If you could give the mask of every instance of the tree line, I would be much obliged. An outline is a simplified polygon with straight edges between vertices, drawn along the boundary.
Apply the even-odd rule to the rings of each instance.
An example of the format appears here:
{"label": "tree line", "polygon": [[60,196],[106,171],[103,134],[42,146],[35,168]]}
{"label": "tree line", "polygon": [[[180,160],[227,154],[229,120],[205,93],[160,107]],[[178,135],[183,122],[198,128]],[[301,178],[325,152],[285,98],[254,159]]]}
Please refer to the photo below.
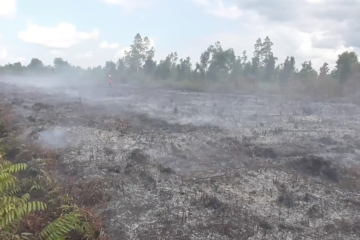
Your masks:
{"label": "tree line", "polygon": [[52,66],[45,66],[41,60],[34,57],[26,67],[19,62],[0,67],[0,74],[31,74],[50,73],[65,74],[69,76],[105,78],[109,74],[113,75],[115,80],[127,81],[131,80],[166,82],[193,82],[201,84],[229,84],[233,87],[248,83],[268,83],[286,86],[291,82],[306,85],[327,81],[341,85],[356,77],[360,72],[360,66],[356,52],[346,51],[338,55],[334,69],[330,70],[326,62],[317,70],[313,68],[311,60],[303,62],[300,69],[296,68],[295,56],[289,56],[283,60],[279,60],[273,53],[273,43],[269,37],[257,39],[254,45],[254,51],[250,57],[245,50],[239,57],[232,48],[224,49],[219,41],[207,47],[198,60],[194,65],[190,58],[179,58],[177,52],[172,52],[164,59],[158,62],[154,60],[155,50],[151,45],[148,37],[142,37],[138,32],[129,48],[117,62],[107,61],[104,66],[83,69],[73,65],[61,58],[55,58]]}

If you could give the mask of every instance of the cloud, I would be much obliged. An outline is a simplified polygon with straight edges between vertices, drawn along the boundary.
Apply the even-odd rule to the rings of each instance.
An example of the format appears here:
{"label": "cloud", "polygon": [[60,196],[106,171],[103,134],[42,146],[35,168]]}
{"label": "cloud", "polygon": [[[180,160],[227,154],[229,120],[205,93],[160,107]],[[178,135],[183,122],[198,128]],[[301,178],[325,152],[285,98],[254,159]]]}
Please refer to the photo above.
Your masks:
{"label": "cloud", "polygon": [[[342,39],[342,44],[346,47],[360,47],[360,16],[357,9],[360,9],[360,0],[307,0],[306,2],[294,0],[269,0],[265,2],[258,0],[233,0],[237,2],[239,7],[247,11],[252,11],[266,19],[270,26],[275,23],[280,24],[287,25],[305,32],[310,33],[320,30],[326,32],[328,38],[323,38],[322,42],[327,45],[330,38],[333,43],[334,47],[339,45],[339,39]],[[319,41],[316,45],[320,45]]]}
{"label": "cloud", "polygon": [[91,58],[93,55],[94,54],[90,51],[86,53],[83,55],[85,58]]}
{"label": "cloud", "polygon": [[130,49],[130,47],[126,47],[124,48],[123,48],[119,50],[115,53],[114,58],[117,59],[124,57],[125,51],[129,51]]}
{"label": "cloud", "polygon": [[76,26],[69,23],[60,23],[55,27],[50,27],[40,26],[36,24],[30,23],[26,30],[18,32],[18,37],[24,41],[41,45],[48,47],[57,48],[69,48],[82,42],[93,39],[97,39],[99,35],[99,30],[95,28],[91,33],[77,31]]}
{"label": "cloud", "polygon": [[320,67],[324,62],[328,62],[332,66],[341,52],[348,50],[360,51],[360,15],[358,15],[356,9],[360,9],[360,0],[309,0],[305,1],[291,0],[269,0],[265,1],[257,0],[206,0],[199,2],[201,0],[192,0],[214,17],[236,21],[239,34],[224,32],[208,36],[203,39],[203,43],[213,43],[218,40],[224,45],[228,47],[234,47],[239,55],[243,50],[247,50],[249,57],[252,57],[253,45],[258,37],[263,39],[268,35],[274,44],[273,49],[275,55],[279,58],[278,62],[283,62],[286,56],[295,56],[298,66],[302,61],[312,60],[313,64],[316,68]]}
{"label": "cloud", "polygon": [[[6,48],[1,45],[1,41],[0,44],[0,60],[3,60],[7,58],[8,54],[8,52]],[[1,33],[0,36],[0,42],[2,38],[2,37]]]}
{"label": "cloud", "polygon": [[119,48],[119,44],[115,43],[109,43],[106,41],[102,42],[99,46],[100,48],[107,49],[115,49]]}
{"label": "cloud", "polygon": [[[125,51],[130,51],[130,47],[125,47],[120,49],[115,53],[114,58],[116,60],[120,58],[124,57]],[[154,47],[155,45],[155,41],[154,39],[149,37],[150,47]]]}
{"label": "cloud", "polygon": [[117,5],[121,6],[125,9],[127,10],[131,10],[135,8],[141,8],[148,7],[152,5],[153,5],[156,0],[103,0],[105,3],[113,5]]}
{"label": "cloud", "polygon": [[3,48],[0,46],[0,59],[3,60],[7,58],[8,54],[7,49]]}
{"label": "cloud", "polygon": [[17,0],[0,0],[0,18],[8,18],[13,19],[15,16],[17,9]]}
{"label": "cloud", "polygon": [[209,12],[215,16],[222,18],[229,19],[238,19],[244,15],[245,13],[240,10],[236,5],[225,5],[223,1],[219,0],[216,7],[213,7],[209,9]]}
{"label": "cloud", "polygon": [[234,3],[224,3],[224,1],[220,0],[216,1],[218,2],[207,0],[191,0],[195,3],[201,6],[203,6],[208,13],[217,17],[227,19],[238,19],[244,15],[245,13]]}
{"label": "cloud", "polygon": [[23,64],[26,60],[26,58],[22,57],[17,57],[16,60],[17,62],[21,62]]}
{"label": "cloud", "polygon": [[207,0],[191,0],[194,2],[200,5],[206,6],[210,5],[210,2]]}
{"label": "cloud", "polygon": [[61,50],[55,49],[51,50],[50,49],[50,53],[53,55],[61,56],[65,56],[68,54],[66,52]]}

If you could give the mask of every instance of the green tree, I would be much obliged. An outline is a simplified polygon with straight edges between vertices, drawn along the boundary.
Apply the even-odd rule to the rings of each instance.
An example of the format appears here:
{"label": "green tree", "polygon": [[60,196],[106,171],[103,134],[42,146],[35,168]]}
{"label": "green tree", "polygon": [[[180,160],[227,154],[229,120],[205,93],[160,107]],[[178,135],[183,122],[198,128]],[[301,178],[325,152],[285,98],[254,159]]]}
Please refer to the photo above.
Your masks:
{"label": "green tree", "polygon": [[124,56],[125,54],[124,58],[125,64],[131,69],[129,70],[135,71],[138,75],[145,62],[148,58],[153,58],[155,53],[154,49],[151,45],[150,41],[148,37],[142,38],[140,34],[139,33],[134,37],[133,43],[134,44],[130,45],[130,51],[125,51]]}
{"label": "green tree", "polygon": [[225,79],[232,70],[234,66],[236,60],[236,56],[234,50],[230,48],[226,50],[223,49],[220,43],[221,42],[216,42],[214,47],[211,48],[211,56],[210,63],[208,68],[209,74],[209,78],[214,81],[221,79]]}
{"label": "green tree", "polygon": [[42,61],[36,58],[32,58],[30,62],[27,67],[27,69],[31,71],[32,72],[40,73],[40,72],[44,70],[44,65]]}
{"label": "green tree", "polygon": [[335,68],[332,74],[335,78],[339,79],[339,81],[343,83],[347,81],[352,75],[351,69],[354,64],[358,63],[358,58],[356,53],[347,51],[339,55],[338,54],[338,59],[337,59]]}
{"label": "green tree", "polygon": [[190,57],[185,58],[187,59],[182,59],[181,57],[179,64],[178,63],[176,67],[177,71],[177,80],[181,81],[182,80],[191,80],[192,78],[192,66],[191,62]]}
{"label": "green tree", "polygon": [[210,45],[207,49],[207,50],[202,53],[200,57],[200,63],[196,63],[196,66],[195,71],[199,71],[201,76],[202,76],[204,80],[207,80],[207,73],[210,62],[211,55],[213,47],[213,45]]}
{"label": "green tree", "polygon": [[156,61],[153,60],[152,56],[149,56],[146,60],[144,65],[143,68],[144,72],[147,76],[148,80],[148,82],[153,75],[154,75],[156,67],[157,67],[157,65]]}
{"label": "green tree", "polygon": [[[264,40],[261,45],[260,54],[260,59],[262,62],[262,66],[265,67],[268,63],[270,59],[275,59],[274,55],[272,51],[272,46],[274,45],[268,36],[264,39]],[[261,41],[260,42],[261,44]],[[275,69],[275,66],[274,67]]]}
{"label": "green tree", "polygon": [[307,83],[312,79],[316,79],[318,76],[317,72],[313,69],[311,61],[306,61],[302,63],[302,67],[300,71],[299,70],[299,74],[300,80],[301,80],[305,83]]}
{"label": "green tree", "polygon": [[171,53],[164,59],[166,60],[161,60],[157,66],[156,71],[156,75],[160,77],[162,80],[169,79],[172,77],[175,77],[176,79],[176,63],[177,65],[178,56],[176,52],[172,53]]}
{"label": "green tree", "polygon": [[319,73],[319,78],[323,78],[328,76],[330,71],[329,66],[328,68],[328,63],[325,62],[322,66],[321,68],[320,66]]}
{"label": "green tree", "polygon": [[279,69],[280,71],[279,75],[281,84],[284,85],[290,80],[295,72],[295,59],[292,55],[291,57],[287,57],[284,62],[284,63],[280,65]]}
{"label": "green tree", "polygon": [[116,72],[116,64],[112,61],[106,61],[105,66],[105,70],[108,76],[109,75],[114,75]]}

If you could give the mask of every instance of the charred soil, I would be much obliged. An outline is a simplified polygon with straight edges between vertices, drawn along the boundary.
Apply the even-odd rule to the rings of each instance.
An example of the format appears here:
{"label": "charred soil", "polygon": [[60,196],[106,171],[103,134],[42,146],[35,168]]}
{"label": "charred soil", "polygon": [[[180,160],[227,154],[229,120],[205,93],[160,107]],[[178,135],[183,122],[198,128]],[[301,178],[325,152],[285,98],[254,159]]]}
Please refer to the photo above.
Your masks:
{"label": "charred soil", "polygon": [[[253,96],[216,95],[164,91],[164,99],[159,100],[159,93],[149,91],[145,95],[130,89],[120,100],[115,89],[103,94],[105,98],[94,101],[39,91],[35,89],[26,91],[19,87],[0,82],[0,118],[24,143],[42,148],[53,149],[56,159],[57,178],[61,179],[65,185],[71,182],[68,189],[82,206],[97,206],[97,213],[106,219],[106,231],[112,239],[310,239],[360,239],[360,199],[358,195],[360,174],[359,155],[360,138],[358,120],[360,116],[360,107],[349,102],[323,102],[295,101],[276,96],[258,98]],[[15,151],[14,158],[21,162],[22,157]],[[34,158],[41,154],[35,150],[29,158]],[[14,118],[6,119],[10,112]],[[0,136],[4,131],[0,127]]]}

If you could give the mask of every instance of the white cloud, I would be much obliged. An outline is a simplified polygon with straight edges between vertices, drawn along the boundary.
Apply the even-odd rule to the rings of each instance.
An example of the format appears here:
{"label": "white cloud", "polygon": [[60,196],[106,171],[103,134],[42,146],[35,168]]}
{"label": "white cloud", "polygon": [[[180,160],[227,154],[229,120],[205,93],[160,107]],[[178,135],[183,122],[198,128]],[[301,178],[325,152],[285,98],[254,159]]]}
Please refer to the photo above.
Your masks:
{"label": "white cloud", "polygon": [[[114,58],[116,60],[120,58],[124,57],[125,51],[130,51],[130,47],[125,47],[120,49],[115,53]],[[150,47],[154,47],[155,46],[155,42],[154,39],[149,37]]]}
{"label": "white cloud", "polygon": [[51,50],[50,53],[53,54],[57,55],[63,53],[59,50]]}
{"label": "white cloud", "polygon": [[90,51],[86,53],[83,55],[85,58],[91,58],[93,55],[94,54]]}
{"label": "white cloud", "polygon": [[117,59],[124,57],[125,51],[129,51],[130,49],[130,47],[126,47],[124,48],[123,48],[119,50],[115,53],[114,58]]}
{"label": "white cloud", "polygon": [[210,2],[207,0],[191,0],[194,2],[200,5],[204,5],[205,6],[210,5]]}
{"label": "white cloud", "polygon": [[[1,42],[0,45],[0,60],[5,60],[7,58],[8,54],[8,52],[6,48],[1,45]],[[2,39],[2,35],[0,35],[0,40]]]}
{"label": "white cloud", "polygon": [[3,48],[0,46],[0,59],[3,60],[7,58],[8,54],[7,49]]}
{"label": "white cloud", "polygon": [[123,8],[127,10],[131,10],[135,8],[139,8],[148,7],[152,5],[156,1],[152,0],[103,0],[104,2],[109,4],[122,6]]}
{"label": "white cloud", "polygon": [[18,57],[17,56],[16,61],[22,63],[23,64],[26,60],[26,58],[22,57]]}
{"label": "white cloud", "polygon": [[153,38],[149,38],[150,46],[150,47],[154,47],[155,45],[155,40]]}
{"label": "white cloud", "polygon": [[58,48],[69,48],[75,45],[85,41],[93,39],[97,39],[100,33],[98,29],[94,29],[91,33],[77,31],[76,26],[68,23],[60,23],[55,27],[50,27],[40,26],[36,24],[30,23],[25,31],[18,32],[18,37],[24,41],[27,42],[43,45],[47,47]]}
{"label": "white cloud", "polygon": [[17,10],[17,0],[0,0],[0,18],[14,18]]}
{"label": "white cloud", "polygon": [[216,16],[221,18],[232,19],[238,19],[244,15],[244,13],[235,5],[225,5],[223,1],[219,0],[216,7],[210,8],[209,11],[212,14]]}
{"label": "white cloud", "polygon": [[119,44],[115,43],[109,43],[106,41],[102,42],[99,46],[100,48],[107,49],[115,49],[119,48]]}
{"label": "white cloud", "polygon": [[61,56],[65,56],[68,54],[64,51],[58,50],[56,49],[52,49],[54,50],[50,50],[50,52],[52,55]]}
{"label": "white cloud", "polygon": [[[296,0],[269,0],[265,2],[258,0],[192,0],[200,4],[204,10],[215,17],[226,19],[231,19],[238,23],[238,35],[231,32],[225,32],[212,35],[205,37],[197,44],[212,44],[216,41],[220,41],[224,47],[233,47],[239,56],[243,50],[246,50],[250,59],[254,50],[254,45],[257,38],[264,38],[268,35],[274,44],[273,49],[275,55],[279,58],[278,63],[283,62],[287,56],[295,56],[297,66],[300,66],[302,62],[312,60],[313,65],[317,69],[326,61],[333,67],[339,53],[349,50],[360,50],[355,44],[360,44],[356,39],[360,39],[360,34],[355,31],[347,31],[352,23],[353,29],[357,29],[358,21],[351,20],[358,16],[351,11],[351,7],[347,8],[347,15],[341,5],[340,0],[308,0],[300,3]],[[200,55],[200,53],[206,49],[196,50],[194,46],[194,54]],[[347,0],[350,1],[357,1],[360,8],[360,0]],[[333,4],[327,9],[328,4]]]}
{"label": "white cloud", "polygon": [[195,3],[204,7],[206,11],[207,12],[217,17],[227,19],[238,19],[244,15],[244,12],[240,10],[240,9],[236,4],[232,3],[233,4],[226,3],[225,4],[223,0],[217,0],[217,2],[212,1],[208,0],[191,0]]}

